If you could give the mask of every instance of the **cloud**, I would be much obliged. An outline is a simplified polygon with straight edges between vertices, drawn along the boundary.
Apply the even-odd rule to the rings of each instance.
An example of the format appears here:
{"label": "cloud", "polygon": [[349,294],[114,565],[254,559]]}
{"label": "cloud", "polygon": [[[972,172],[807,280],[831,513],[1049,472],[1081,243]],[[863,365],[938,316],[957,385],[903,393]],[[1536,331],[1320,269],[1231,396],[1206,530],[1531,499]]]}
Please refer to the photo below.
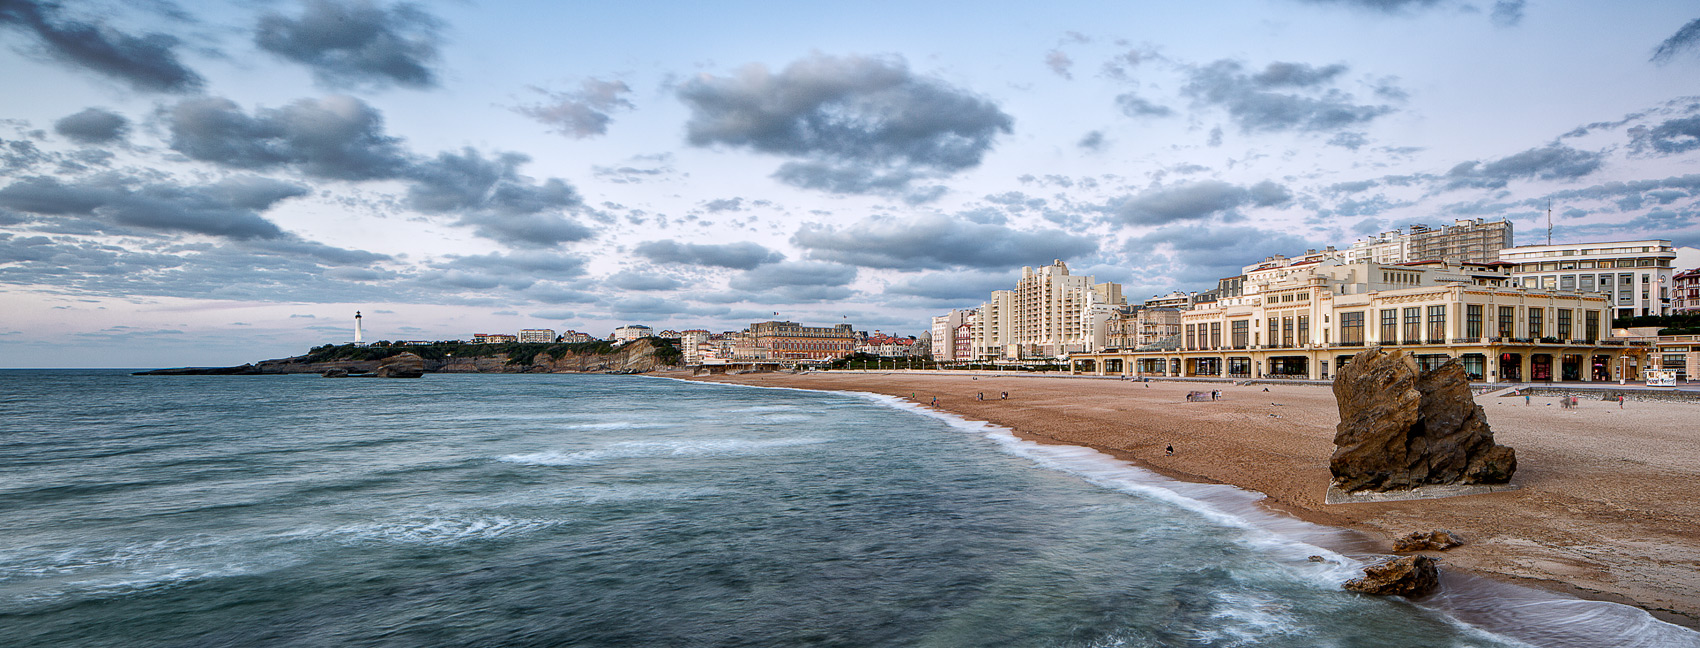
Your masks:
{"label": "cloud", "polygon": [[1091,254],[1099,245],[1093,237],[1075,235],[1059,230],[1016,230],[998,225],[969,222],[938,215],[900,219],[870,219],[842,228],[812,223],[804,224],[791,239],[792,244],[809,250],[811,258],[873,268],[921,269],[954,267],[1005,268],[1026,262],[1039,263]]}
{"label": "cloud", "polygon": [[1309,132],[1337,130],[1366,123],[1393,110],[1390,106],[1356,104],[1351,94],[1329,86],[1348,68],[1339,64],[1317,67],[1301,63],[1275,62],[1256,72],[1248,72],[1240,61],[1221,60],[1191,71],[1182,92],[1200,104],[1223,108],[1244,133],[1290,131]]}
{"label": "cloud", "polygon": [[55,132],[81,144],[102,144],[122,139],[128,131],[129,125],[128,120],[122,116],[99,108],[92,107],[60,119],[54,125]]}
{"label": "cloud", "polygon": [[554,128],[556,132],[564,136],[581,139],[605,134],[612,119],[609,113],[622,109],[633,109],[633,104],[623,96],[631,93],[630,87],[622,81],[603,81],[595,79],[585,79],[579,90],[570,92],[555,92],[533,88],[549,98],[549,102],[515,108],[517,112]]}
{"label": "cloud", "polygon": [[1240,274],[1242,267],[1276,253],[1289,254],[1318,246],[1304,238],[1290,233],[1245,226],[1229,226],[1202,228],[1183,225],[1170,225],[1129,241],[1126,246],[1132,266],[1144,268],[1150,274],[1167,276],[1191,289],[1214,288],[1215,280]]}
{"label": "cloud", "polygon": [[576,256],[542,251],[518,251],[510,253],[495,253],[459,257],[435,265],[440,268],[460,270],[473,270],[503,277],[526,276],[538,279],[559,279],[575,277],[584,274],[584,259]]}
{"label": "cloud", "polygon": [[640,291],[658,291],[673,290],[683,285],[678,281],[670,277],[658,275],[628,271],[623,271],[610,276],[607,280],[608,284],[623,290]]}
{"label": "cloud", "polygon": [[1425,8],[1437,5],[1440,0],[1301,0],[1313,4],[1330,4],[1343,5],[1388,13],[1397,13],[1409,8]]}
{"label": "cloud", "polygon": [[1087,133],[1077,142],[1077,146],[1084,149],[1092,151],[1101,151],[1106,144],[1105,135],[1100,131],[1095,130]]}
{"label": "cloud", "polygon": [[1700,19],[1696,19],[1687,23],[1674,34],[1661,43],[1656,49],[1650,60],[1659,63],[1667,62],[1682,52],[1693,49],[1697,43],[1700,43]]}
{"label": "cloud", "polygon": [[1354,132],[1340,132],[1331,137],[1325,144],[1341,147],[1356,151],[1368,143],[1368,139],[1364,133]]}
{"label": "cloud", "polygon": [[176,50],[180,42],[177,38],[161,33],[133,35],[100,23],[67,19],[59,15],[60,5],[52,2],[36,2],[29,0],[8,0],[0,5],[0,27],[12,27],[34,36],[51,57],[128,84],[136,90],[155,92],[191,92],[204,84],[202,77],[184,65],[178,58]]}
{"label": "cloud", "polygon": [[560,179],[551,178],[539,183],[520,175],[516,168],[530,159],[519,153],[507,153],[488,158],[469,148],[457,153],[444,152],[432,159],[418,163],[408,170],[407,175],[412,182],[406,201],[409,206],[422,212],[461,214],[459,225],[472,226],[476,235],[518,246],[544,247],[591,238],[595,231],[562,215],[559,211],[581,207],[583,203],[576,191]]}
{"label": "cloud", "polygon": [[1455,166],[1445,176],[1445,188],[1503,188],[1511,179],[1573,180],[1587,175],[1601,168],[1604,156],[1600,153],[1579,150],[1560,144],[1551,145],[1528,150],[1483,164],[1476,161],[1465,162]]}
{"label": "cloud", "polygon": [[301,99],[281,109],[258,110],[251,118],[232,101],[214,96],[183,100],[171,109],[167,117],[171,134],[171,148],[197,160],[250,169],[292,166],[310,176],[342,180],[366,180],[396,177],[410,163],[397,138],[385,135],[380,113],[358,99],[346,96],[332,96],[321,99]]}
{"label": "cloud", "polygon": [[992,291],[1008,289],[1016,284],[1018,277],[1015,272],[934,272],[911,278],[904,282],[887,286],[885,294],[920,297],[925,299],[948,302],[983,301]]}
{"label": "cloud", "polygon": [[1512,27],[1520,24],[1524,16],[1526,0],[1496,0],[1491,10],[1490,17],[1494,25],[1502,27]]}
{"label": "cloud", "polygon": [[255,29],[254,42],[260,48],[284,59],[309,66],[319,84],[331,87],[376,86],[395,85],[414,88],[429,88],[437,83],[432,67],[438,58],[439,20],[408,2],[384,7],[367,0],[306,0],[300,17],[292,18],[273,13],[262,16]]}
{"label": "cloud", "polygon": [[1166,106],[1155,104],[1132,93],[1124,93],[1116,97],[1116,103],[1119,109],[1126,115],[1130,117],[1166,117],[1172,115],[1174,111]]}
{"label": "cloud", "polygon": [[678,263],[749,270],[764,264],[777,263],[784,260],[784,255],[751,242],[741,242],[725,244],[707,244],[681,243],[671,240],[641,242],[633,249],[636,254],[660,263]]}
{"label": "cloud", "polygon": [[1121,200],[1111,205],[1111,211],[1125,222],[1135,225],[1162,225],[1178,221],[1197,220],[1224,213],[1247,204],[1260,207],[1280,206],[1290,201],[1292,196],[1285,187],[1266,180],[1247,188],[1216,180],[1200,180],[1155,188]]}
{"label": "cloud", "polygon": [[704,204],[704,208],[709,212],[713,213],[727,211],[741,211],[743,202],[742,198],[732,198],[730,199],[719,199],[711,200]]}
{"label": "cloud", "polygon": [[1700,115],[1668,120],[1654,127],[1636,126],[1628,131],[1631,141],[1631,151],[1640,152],[1651,151],[1666,155],[1686,152],[1700,147]]}
{"label": "cloud", "polygon": [[1051,50],[1046,54],[1045,61],[1046,66],[1051,69],[1054,73],[1063,78],[1072,80],[1071,68],[1073,64],[1072,60],[1067,54],[1057,50]]}
{"label": "cloud", "polygon": [[68,185],[53,177],[32,177],[19,180],[0,190],[0,206],[20,211],[46,215],[98,216],[112,223],[154,230],[206,234],[234,239],[277,238],[285,235],[280,228],[258,214],[282,200],[307,194],[307,189],[297,185],[263,178],[237,177],[206,185],[185,186],[164,182],[142,182],[134,178],[107,176]]}
{"label": "cloud", "polygon": [[857,268],[846,265],[808,261],[799,261],[765,265],[745,271],[732,279],[729,284],[732,289],[753,293],[771,292],[780,297],[795,301],[818,301],[844,299],[851,295],[852,291],[845,287],[857,277]]}
{"label": "cloud", "polygon": [[918,178],[946,175],[978,166],[998,134],[1012,133],[1013,120],[991,101],[937,80],[913,74],[902,60],[853,56],[840,58],[818,54],[795,62],[776,74],[754,63],[730,77],[702,76],[681,85],[677,95],[692,110],[687,130],[689,144],[701,147],[720,145],[794,158],[777,172],[776,179],[799,186],[841,193],[899,193]]}

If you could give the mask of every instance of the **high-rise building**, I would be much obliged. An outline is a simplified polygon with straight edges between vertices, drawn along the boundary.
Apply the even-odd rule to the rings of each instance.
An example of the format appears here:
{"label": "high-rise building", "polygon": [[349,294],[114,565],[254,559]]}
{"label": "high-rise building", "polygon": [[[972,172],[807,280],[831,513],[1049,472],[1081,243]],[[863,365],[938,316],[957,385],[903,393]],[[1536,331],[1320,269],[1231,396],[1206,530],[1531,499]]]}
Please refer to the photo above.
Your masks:
{"label": "high-rise building", "polygon": [[1107,326],[1115,308],[1125,304],[1119,283],[1095,283],[1093,277],[1071,275],[1065,263],[1057,259],[1052,265],[1039,268],[1025,267],[1015,289],[994,291],[989,301],[981,305],[975,345],[978,358],[1015,360],[1037,358],[1054,359],[1069,353],[1095,350],[1107,344]]}
{"label": "high-rise building", "polygon": [[[964,310],[953,309],[945,315],[933,317],[931,329],[931,355],[936,362],[956,362],[958,331],[975,313],[974,309]],[[973,346],[971,340],[967,346]]]}
{"label": "high-rise building", "polygon": [[1568,290],[1608,295],[1612,318],[1670,314],[1673,265],[1676,254],[1670,240],[1634,240],[1568,244],[1520,246],[1499,251],[1499,260],[1513,264],[1512,274],[1520,286],[1545,290]]}

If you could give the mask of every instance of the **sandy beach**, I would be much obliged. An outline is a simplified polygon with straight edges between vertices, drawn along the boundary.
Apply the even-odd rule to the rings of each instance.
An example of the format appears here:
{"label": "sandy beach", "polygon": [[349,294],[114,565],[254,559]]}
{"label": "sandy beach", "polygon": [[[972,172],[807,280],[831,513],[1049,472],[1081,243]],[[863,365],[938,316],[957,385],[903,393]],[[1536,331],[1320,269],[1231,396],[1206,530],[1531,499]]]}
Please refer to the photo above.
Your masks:
{"label": "sandy beach", "polygon": [[[1468,544],[1436,555],[1447,569],[1460,569],[1589,598],[1637,605],[1672,623],[1700,629],[1700,423],[1700,404],[1629,400],[1626,404],[1583,400],[1577,410],[1561,409],[1557,398],[1479,397],[1498,442],[1516,448],[1519,464],[1512,491],[1440,499],[1382,503],[1324,504],[1338,413],[1331,390],[1323,386],[1201,384],[1028,376],[817,373],[716,376],[711,380],[749,384],[882,393],[931,404],[969,419],[1001,424],[1034,441],[1088,446],[1175,478],[1231,484],[1267,494],[1269,506],[1317,523],[1358,530],[1389,552],[1392,537],[1441,527],[1461,534]],[[1222,401],[1186,402],[1188,390],[1222,389]]]}

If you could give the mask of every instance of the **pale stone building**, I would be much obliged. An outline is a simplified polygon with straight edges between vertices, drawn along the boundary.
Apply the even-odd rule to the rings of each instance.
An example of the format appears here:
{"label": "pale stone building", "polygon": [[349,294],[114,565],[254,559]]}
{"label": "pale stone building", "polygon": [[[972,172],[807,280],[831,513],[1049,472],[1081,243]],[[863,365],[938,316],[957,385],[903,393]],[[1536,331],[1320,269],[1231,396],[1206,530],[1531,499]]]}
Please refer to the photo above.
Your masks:
{"label": "pale stone building", "polygon": [[1513,286],[1508,268],[1501,264],[1410,263],[1395,265],[1329,259],[1248,272],[1244,295],[1182,312],[1181,341],[1176,349],[1071,354],[1075,370],[1106,374],[1247,378],[1272,377],[1327,379],[1356,352],[1375,346],[1404,348],[1428,369],[1456,357],[1473,380],[1496,382],[1635,379],[1648,364],[1649,344],[1609,339],[1609,305],[1604,295],[1574,291],[1549,291]]}
{"label": "pale stone building", "polygon": [[1039,268],[1025,267],[1015,289],[994,291],[990,300],[979,307],[980,321],[975,330],[976,359],[1013,361],[1028,359],[1058,359],[1071,352],[1080,352],[1101,348],[1107,340],[1106,327],[1115,308],[1125,304],[1119,283],[1095,283],[1093,276],[1071,275],[1065,263],[1057,259],[1052,265]]}

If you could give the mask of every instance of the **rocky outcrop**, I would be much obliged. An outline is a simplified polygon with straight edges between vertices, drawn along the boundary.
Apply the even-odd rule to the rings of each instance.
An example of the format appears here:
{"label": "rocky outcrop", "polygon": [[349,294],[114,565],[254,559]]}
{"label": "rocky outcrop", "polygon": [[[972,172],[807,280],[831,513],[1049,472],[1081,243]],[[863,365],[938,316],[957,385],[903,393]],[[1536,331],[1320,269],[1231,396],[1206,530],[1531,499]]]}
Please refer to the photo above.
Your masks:
{"label": "rocky outcrop", "polygon": [[1393,551],[1398,552],[1429,551],[1444,551],[1464,544],[1461,538],[1451,530],[1437,529],[1427,532],[1413,532],[1405,536],[1395,539],[1393,543]]}
{"label": "rocky outcrop", "polygon": [[1517,466],[1513,448],[1495,444],[1483,410],[1474,401],[1465,372],[1455,359],[1427,373],[1419,373],[1414,359],[1398,349],[1387,353],[1377,348],[1358,353],[1338,374],[1333,386],[1340,414],[1330,466],[1334,486],[1343,491],[1389,491],[1444,484],[1502,484],[1509,481]]}
{"label": "rocky outcrop", "polygon": [[331,368],[322,372],[321,376],[327,378],[344,378],[352,376],[348,370],[341,368]]}
{"label": "rocky outcrop", "polygon": [[640,339],[603,353],[566,350],[557,357],[545,352],[537,352],[529,358],[516,359],[500,353],[473,357],[450,356],[439,358],[424,358],[408,351],[382,360],[341,360],[313,362],[306,356],[267,360],[257,363],[231,367],[161,369],[136,373],[136,375],[272,375],[309,373],[324,375],[328,372],[344,372],[353,376],[376,376],[383,364],[403,355],[418,359],[424,373],[643,373],[674,366],[662,359],[658,343],[648,339]]}
{"label": "rocky outcrop", "polygon": [[412,353],[403,353],[383,359],[373,373],[374,377],[387,378],[421,378],[425,372],[425,363],[421,357]]}
{"label": "rocky outcrop", "polygon": [[1395,595],[1410,598],[1422,597],[1432,592],[1438,585],[1438,569],[1434,560],[1426,556],[1419,555],[1394,558],[1364,567],[1364,577],[1348,581],[1342,585],[1347,590],[1376,595]]}

